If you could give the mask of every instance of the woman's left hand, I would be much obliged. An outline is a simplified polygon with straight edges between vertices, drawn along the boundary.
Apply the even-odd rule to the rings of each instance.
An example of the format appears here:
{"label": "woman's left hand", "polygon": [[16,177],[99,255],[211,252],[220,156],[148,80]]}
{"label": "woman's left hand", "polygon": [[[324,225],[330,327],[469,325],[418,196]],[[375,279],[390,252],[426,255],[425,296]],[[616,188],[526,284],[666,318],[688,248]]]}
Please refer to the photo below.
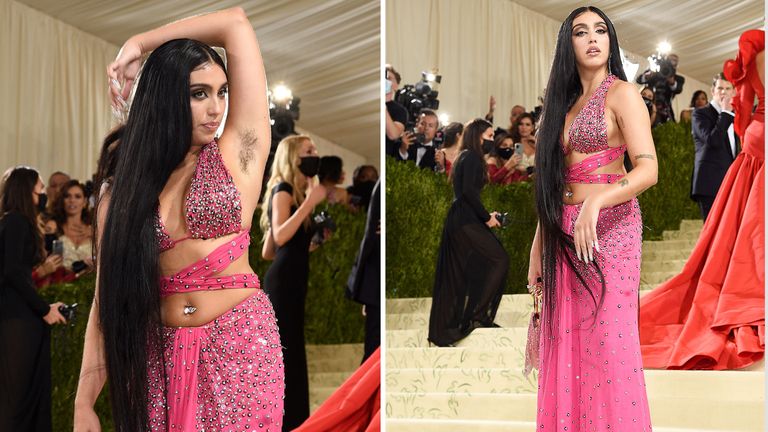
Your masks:
{"label": "woman's left hand", "polygon": [[577,258],[587,263],[594,260],[595,252],[600,252],[596,228],[598,218],[601,206],[595,200],[588,197],[582,204],[580,212],[574,224],[574,245],[576,250]]}

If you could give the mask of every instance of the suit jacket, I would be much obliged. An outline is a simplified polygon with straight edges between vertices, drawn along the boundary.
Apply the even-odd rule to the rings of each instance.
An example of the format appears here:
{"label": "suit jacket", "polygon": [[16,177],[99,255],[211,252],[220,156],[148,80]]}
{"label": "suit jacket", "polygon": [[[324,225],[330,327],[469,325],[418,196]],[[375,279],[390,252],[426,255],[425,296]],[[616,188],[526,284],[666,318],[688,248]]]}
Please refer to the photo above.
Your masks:
{"label": "suit jacket", "polygon": [[[692,131],[695,147],[695,159],[692,179],[691,198],[695,199],[699,196],[716,196],[727,171],[734,159],[727,131],[734,121],[734,116],[724,112],[718,113],[713,105],[709,104],[703,107],[695,109],[692,114]],[[736,141],[736,150],[739,151],[740,145],[738,137],[734,133]]]}
{"label": "suit jacket", "polygon": [[[417,165],[421,168],[428,169],[434,171],[436,165],[435,158],[435,147],[433,144],[432,146],[426,147],[426,151],[419,164]],[[417,158],[417,153],[419,146],[414,143],[408,149],[408,159],[403,159],[398,149],[395,157],[399,160],[406,160],[416,162]]]}
{"label": "suit jacket", "polygon": [[365,233],[354,265],[348,278],[346,296],[362,304],[379,306],[381,289],[380,284],[380,234],[376,232],[379,228],[381,203],[380,196],[380,181],[376,181],[368,210]]}

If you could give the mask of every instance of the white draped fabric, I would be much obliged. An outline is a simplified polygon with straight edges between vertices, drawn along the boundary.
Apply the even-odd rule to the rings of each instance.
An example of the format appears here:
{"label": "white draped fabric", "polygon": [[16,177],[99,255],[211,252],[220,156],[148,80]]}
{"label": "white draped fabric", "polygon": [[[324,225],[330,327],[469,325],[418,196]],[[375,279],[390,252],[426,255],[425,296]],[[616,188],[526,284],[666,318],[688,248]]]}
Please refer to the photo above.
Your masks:
{"label": "white draped fabric", "polygon": [[[402,84],[412,84],[419,80],[422,71],[437,69],[443,78],[439,88],[440,112],[449,114],[451,120],[464,122],[486,115],[490,95],[495,96],[497,103],[494,121],[497,126],[508,127],[510,109],[518,103],[530,111],[536,106],[546,84],[556,43],[557,34],[561,23],[509,0],[386,0],[386,62],[391,64],[402,74]],[[692,93],[699,88],[709,92],[710,85],[687,76],[684,91],[674,99],[673,104],[676,113],[689,104]],[[624,52],[635,63],[640,63],[640,72],[647,67],[647,61],[641,56]]]}
{"label": "white draped fabric", "polygon": [[0,94],[3,102],[0,107],[0,170],[19,164],[31,165],[39,169],[45,181],[50,173],[58,169],[66,171],[76,178],[88,179],[95,170],[100,143],[111,124],[105,69],[117,52],[117,47],[17,2],[9,0],[0,0]]}

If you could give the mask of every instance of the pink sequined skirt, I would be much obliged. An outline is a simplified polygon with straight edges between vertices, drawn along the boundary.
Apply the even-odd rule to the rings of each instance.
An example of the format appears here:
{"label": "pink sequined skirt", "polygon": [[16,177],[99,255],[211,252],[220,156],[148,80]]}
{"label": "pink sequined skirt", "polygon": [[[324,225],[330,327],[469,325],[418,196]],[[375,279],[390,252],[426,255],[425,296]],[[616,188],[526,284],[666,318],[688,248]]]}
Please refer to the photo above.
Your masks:
{"label": "pink sequined skirt", "polygon": [[279,334],[272,306],[262,289],[256,289],[254,294],[210,323],[197,327],[163,327],[164,348],[162,356],[154,355],[148,369],[151,431],[260,431],[280,432],[282,427],[284,386],[284,369]]}
{"label": "pink sequined skirt", "polygon": [[[556,315],[552,323],[547,322],[547,304],[543,307],[538,393],[537,430],[548,431],[651,431],[651,425],[639,343],[638,318],[642,224],[639,205],[634,199],[614,207],[601,209],[597,225],[598,239],[601,251],[595,258],[606,282],[606,290],[599,308],[601,286],[599,274],[572,254],[571,258],[595,297],[590,294],[562,257],[557,261]],[[563,230],[572,235],[574,223],[581,209],[581,205],[564,205]]]}

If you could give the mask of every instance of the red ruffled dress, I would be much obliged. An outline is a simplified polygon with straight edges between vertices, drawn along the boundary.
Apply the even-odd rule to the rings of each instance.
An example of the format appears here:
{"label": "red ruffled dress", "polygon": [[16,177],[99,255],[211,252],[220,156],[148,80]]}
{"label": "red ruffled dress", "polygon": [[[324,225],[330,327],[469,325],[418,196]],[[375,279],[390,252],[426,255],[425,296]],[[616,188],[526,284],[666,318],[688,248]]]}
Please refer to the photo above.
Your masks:
{"label": "red ruffled dress", "polygon": [[[726,175],[697,243],[681,273],[661,285],[642,298],[640,304],[640,335],[644,366],[648,368],[689,369],[736,369],[746,367],[764,357],[765,333],[764,202],[764,86],[758,75],[755,57],[765,48],[764,30],[750,30],[741,35],[737,58],[724,64],[724,74],[735,86],[738,96],[733,102],[736,115],[734,127],[743,144],[743,150],[736,158]],[[753,112],[755,97],[758,105]]]}

